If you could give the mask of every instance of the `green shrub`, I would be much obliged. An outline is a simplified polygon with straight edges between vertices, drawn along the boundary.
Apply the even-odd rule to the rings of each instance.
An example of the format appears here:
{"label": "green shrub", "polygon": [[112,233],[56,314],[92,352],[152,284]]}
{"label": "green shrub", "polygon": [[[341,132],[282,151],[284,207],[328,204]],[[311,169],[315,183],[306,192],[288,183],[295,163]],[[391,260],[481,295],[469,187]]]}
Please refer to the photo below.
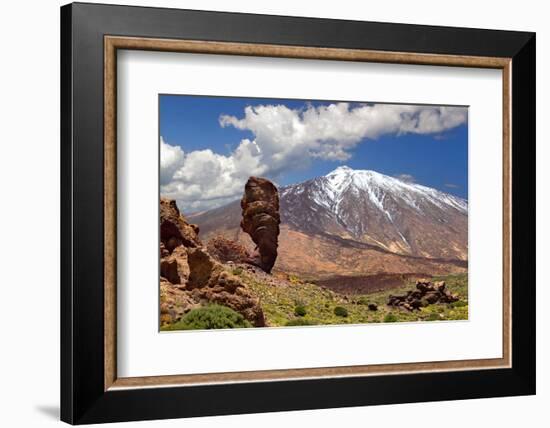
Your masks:
{"label": "green shrub", "polygon": [[302,326],[315,325],[313,322],[307,319],[301,318],[298,318],[294,319],[287,321],[285,325],[288,326]]}
{"label": "green shrub", "polygon": [[384,318],[384,322],[397,322],[397,318],[394,314],[390,313],[388,313]]}
{"label": "green shrub", "polygon": [[368,305],[369,303],[369,299],[367,297],[363,296],[359,298],[356,303],[360,305]]}
{"label": "green shrub", "polygon": [[439,320],[441,319],[438,313],[430,313],[428,317],[426,319],[429,321],[434,321]]}
{"label": "green shrub", "polygon": [[233,269],[232,272],[233,275],[237,275],[237,276],[242,274],[243,270],[242,267],[237,267]]}
{"label": "green shrub", "polygon": [[449,305],[453,308],[465,307],[469,304],[465,301],[461,300],[454,302]]}
{"label": "green shrub", "polygon": [[297,316],[301,317],[305,316],[307,312],[305,306],[303,305],[297,305],[294,310],[294,314]]}
{"label": "green shrub", "polygon": [[334,313],[336,316],[343,317],[347,317],[348,315],[348,311],[345,307],[339,306],[338,306],[334,308]]}
{"label": "green shrub", "polygon": [[289,274],[288,277],[288,279],[291,283],[296,284],[301,283],[301,281],[299,277],[295,275],[291,274]]}
{"label": "green shrub", "polygon": [[219,305],[210,305],[200,308],[194,309],[187,313],[181,320],[170,327],[170,330],[188,330],[211,329],[248,328],[252,326],[250,322],[245,319],[242,315],[227,307]]}

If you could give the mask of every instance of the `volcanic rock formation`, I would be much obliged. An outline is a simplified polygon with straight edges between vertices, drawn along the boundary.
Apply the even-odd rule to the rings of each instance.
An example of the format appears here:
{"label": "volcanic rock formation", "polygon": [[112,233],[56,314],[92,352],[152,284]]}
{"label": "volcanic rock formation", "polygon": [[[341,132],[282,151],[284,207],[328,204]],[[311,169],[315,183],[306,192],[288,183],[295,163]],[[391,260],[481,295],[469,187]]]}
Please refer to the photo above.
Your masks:
{"label": "volcanic rock formation", "polygon": [[410,311],[436,303],[451,303],[459,300],[458,296],[449,292],[444,281],[431,282],[417,281],[416,284],[416,290],[410,290],[404,295],[396,296],[390,294],[387,305],[406,309]]}
{"label": "volcanic rock formation", "polygon": [[[310,278],[326,280],[338,275],[341,285],[347,280],[356,281],[358,276],[385,274],[413,274],[417,278],[467,272],[468,261],[468,202],[456,196],[417,184],[404,182],[377,172],[340,167],[330,173],[310,180],[278,188],[279,195],[280,233],[278,239],[277,258],[274,269]],[[200,226],[202,239],[206,241],[220,235],[242,245],[251,253],[256,245],[240,225],[242,218],[241,202],[237,200],[223,206],[190,215],[190,220]]]}
{"label": "volcanic rock formation", "polygon": [[280,219],[279,208],[279,197],[277,188],[267,179],[255,177],[250,177],[245,186],[245,191],[241,203],[242,214],[241,227],[243,231],[249,234],[256,246],[254,252],[251,256],[250,262],[256,265],[269,274],[276,260],[277,256],[278,240]]}
{"label": "volcanic rock formation", "polygon": [[161,324],[165,325],[174,323],[180,320],[187,312],[204,304],[214,303],[226,306],[240,313],[255,326],[264,326],[265,322],[263,312],[257,299],[253,297],[240,278],[226,271],[224,265],[212,258],[202,244],[198,236],[198,227],[188,223],[179,211],[175,201],[161,198],[160,205],[160,302]]}

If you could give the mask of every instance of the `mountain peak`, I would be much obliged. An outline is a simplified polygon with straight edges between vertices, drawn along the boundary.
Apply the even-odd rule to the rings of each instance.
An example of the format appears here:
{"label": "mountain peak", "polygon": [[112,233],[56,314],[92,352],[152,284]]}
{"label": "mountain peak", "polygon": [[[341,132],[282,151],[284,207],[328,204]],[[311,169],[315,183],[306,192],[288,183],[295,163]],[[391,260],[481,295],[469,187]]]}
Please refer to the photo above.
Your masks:
{"label": "mountain peak", "polygon": [[327,177],[345,175],[359,175],[374,176],[387,177],[385,175],[372,170],[358,169],[354,169],[346,165],[341,165],[324,176]]}
{"label": "mountain peak", "polygon": [[[467,239],[468,201],[419,184],[410,183],[371,170],[353,169],[343,164],[326,175],[317,177],[279,189],[281,221],[287,228],[305,233],[312,239],[316,236],[333,237],[339,240],[353,241],[362,245],[368,245],[395,253],[422,257],[467,259]],[[213,213],[223,225],[227,217],[226,208]],[[241,209],[239,203],[235,203],[235,223],[239,224]],[[204,213],[202,225],[206,228],[211,215]],[[369,267],[374,273],[379,266],[374,264]]]}
{"label": "mountain peak", "polygon": [[341,165],[343,166],[340,166],[335,169],[328,174],[326,175],[328,175],[341,172],[349,172],[354,171],[353,169],[346,165]]}

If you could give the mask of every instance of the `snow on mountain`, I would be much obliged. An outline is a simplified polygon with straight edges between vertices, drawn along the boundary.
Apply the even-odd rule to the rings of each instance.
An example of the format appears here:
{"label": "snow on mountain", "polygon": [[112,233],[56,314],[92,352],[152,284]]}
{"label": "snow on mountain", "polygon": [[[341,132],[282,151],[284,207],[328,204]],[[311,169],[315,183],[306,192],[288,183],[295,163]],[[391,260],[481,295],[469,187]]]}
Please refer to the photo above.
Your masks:
{"label": "snow on mountain", "polygon": [[298,229],[313,233],[326,233],[366,243],[373,244],[394,252],[422,256],[467,259],[467,224],[468,202],[464,199],[421,185],[407,182],[369,170],[354,170],[344,165],[324,176],[282,188],[280,192],[283,222],[288,223]]}
{"label": "snow on mountain", "polygon": [[[467,215],[468,207],[467,200],[440,191],[432,188],[413,183],[409,183],[371,170],[355,170],[345,166],[340,166],[325,176],[313,180],[320,180],[321,185],[311,195],[312,199],[318,204],[330,209],[337,215],[339,210],[339,205],[348,190],[365,191],[370,201],[391,220],[391,215],[384,206],[384,200],[388,194],[399,199],[418,212],[422,212],[420,201],[428,201],[442,209],[453,208]],[[308,184],[301,183],[285,187],[281,191],[281,197],[283,198],[293,193],[302,194]]]}
{"label": "snow on mountain", "polygon": [[[345,268],[353,272],[355,260],[342,257],[343,252],[353,248],[371,248],[366,269],[378,269],[371,264],[385,252],[420,258],[461,260],[466,261],[468,257],[468,202],[461,198],[419,184],[409,183],[373,171],[357,170],[342,166],[326,175],[279,189],[280,197],[281,233],[289,238],[280,238],[280,259],[289,265],[297,257],[303,257],[303,247],[316,252],[316,257],[330,263],[335,260],[344,260]],[[241,206],[238,200],[225,206],[192,216],[192,221],[200,226],[202,236],[206,239],[219,233],[228,234],[236,239],[240,239]],[[387,263],[383,269],[391,269]],[[302,246],[298,249],[298,239]]]}

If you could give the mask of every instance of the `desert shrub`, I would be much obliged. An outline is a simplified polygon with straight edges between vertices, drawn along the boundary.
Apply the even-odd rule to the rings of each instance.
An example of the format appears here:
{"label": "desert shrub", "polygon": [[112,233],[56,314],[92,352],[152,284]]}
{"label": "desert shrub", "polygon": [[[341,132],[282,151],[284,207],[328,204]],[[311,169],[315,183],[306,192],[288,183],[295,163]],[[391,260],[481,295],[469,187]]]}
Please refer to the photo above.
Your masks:
{"label": "desert shrub", "polygon": [[187,330],[210,329],[247,328],[252,327],[251,323],[244,318],[241,314],[227,307],[219,305],[210,305],[200,308],[194,309],[189,312],[178,322],[171,326],[170,330]]}
{"label": "desert shrub", "polygon": [[392,313],[388,313],[384,318],[384,322],[397,322],[397,317],[393,314]]}
{"label": "desert shrub", "polygon": [[294,319],[287,321],[285,325],[288,326],[302,326],[315,325],[314,323],[307,319],[301,318],[298,318]]}
{"label": "desert shrub", "polygon": [[207,249],[210,255],[222,263],[231,262],[239,263],[244,262],[248,259],[248,255],[246,249],[240,244],[221,235],[218,235],[208,241],[207,245]]}
{"label": "desert shrub", "polygon": [[468,305],[469,304],[465,301],[461,300],[454,302],[450,304],[450,307],[455,308],[464,307]]}
{"label": "desert shrub", "polygon": [[232,272],[233,275],[237,275],[237,276],[242,274],[243,270],[243,268],[241,267],[237,267],[233,269]]}
{"label": "desert shrub", "polygon": [[348,315],[348,311],[345,307],[339,306],[338,306],[334,308],[334,313],[336,316],[343,317],[347,317]]}
{"label": "desert shrub", "polygon": [[307,311],[304,305],[297,305],[294,310],[294,314],[297,316],[303,317],[304,316],[307,314]]}
{"label": "desert shrub", "polygon": [[428,317],[426,319],[429,321],[434,321],[439,320],[441,319],[438,313],[432,312],[434,313],[430,313]]}
{"label": "desert shrub", "polygon": [[356,301],[357,304],[362,305],[368,305],[369,303],[368,297],[362,296]]}
{"label": "desert shrub", "polygon": [[291,283],[296,284],[301,283],[301,281],[299,277],[293,274],[289,274],[288,277],[288,279]]}

